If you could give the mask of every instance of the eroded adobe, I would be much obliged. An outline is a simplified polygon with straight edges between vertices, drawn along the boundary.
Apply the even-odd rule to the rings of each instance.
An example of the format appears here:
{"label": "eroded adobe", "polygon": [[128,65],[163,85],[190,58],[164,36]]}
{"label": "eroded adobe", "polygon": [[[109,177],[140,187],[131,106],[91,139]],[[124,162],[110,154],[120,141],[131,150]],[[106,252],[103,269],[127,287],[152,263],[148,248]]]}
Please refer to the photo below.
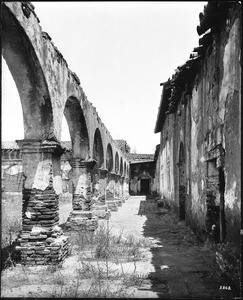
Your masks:
{"label": "eroded adobe", "polygon": [[77,75],[68,68],[68,64],[47,33],[43,32],[33,6],[30,2],[3,2],[2,7],[2,52],[17,87],[22,105],[24,125],[24,140],[18,142],[22,155],[23,193],[23,202],[22,231],[20,241],[20,248],[23,262],[29,264],[43,264],[61,261],[67,254],[67,239],[58,226],[58,198],[62,190],[62,183],[60,163],[60,158],[65,149],[61,145],[60,140],[63,116],[67,119],[71,140],[71,151],[70,164],[72,168],[72,209],[67,224],[71,229],[96,229],[98,217],[91,209],[94,204],[102,204],[106,194],[112,195],[113,202],[125,197],[128,183],[128,172],[124,172],[122,165],[115,169],[115,156],[128,166],[128,161],[122,152],[115,144],[109,132],[101,120],[95,108],[88,100],[80,84],[80,80]]}

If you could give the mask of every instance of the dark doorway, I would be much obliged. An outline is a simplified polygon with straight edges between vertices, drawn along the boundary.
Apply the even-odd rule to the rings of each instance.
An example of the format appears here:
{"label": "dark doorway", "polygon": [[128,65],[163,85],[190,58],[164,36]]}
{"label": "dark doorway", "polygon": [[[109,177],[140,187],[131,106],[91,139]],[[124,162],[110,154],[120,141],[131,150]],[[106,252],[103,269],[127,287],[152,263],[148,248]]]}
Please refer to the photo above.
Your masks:
{"label": "dark doorway", "polygon": [[150,180],[148,179],[141,179],[141,191],[140,193],[144,195],[147,194],[151,193],[150,192]]}
{"label": "dark doorway", "polygon": [[220,225],[220,241],[223,242],[225,238],[226,232],[225,210],[225,201],[224,197],[225,187],[225,177],[224,172],[222,167],[220,167],[219,169],[218,167],[219,182],[218,187],[219,185],[220,201],[220,221],[219,219]]}
{"label": "dark doorway", "polygon": [[185,220],[186,214],[186,187],[185,168],[185,158],[184,147],[182,143],[180,144],[179,157],[179,161],[178,165],[179,169],[179,219],[181,220]]}

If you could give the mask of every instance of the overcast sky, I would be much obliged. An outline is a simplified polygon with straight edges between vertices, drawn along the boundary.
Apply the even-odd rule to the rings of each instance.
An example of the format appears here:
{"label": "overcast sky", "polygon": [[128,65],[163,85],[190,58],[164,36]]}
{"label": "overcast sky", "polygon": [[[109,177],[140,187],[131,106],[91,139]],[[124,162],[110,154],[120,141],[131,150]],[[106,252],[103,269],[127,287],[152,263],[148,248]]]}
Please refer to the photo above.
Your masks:
{"label": "overcast sky", "polygon": [[[178,65],[184,64],[188,60],[193,48],[198,46],[199,37],[196,31],[196,27],[199,23],[199,14],[207,2],[160,2],[33,2],[42,30],[48,32],[53,41],[66,60],[70,69],[77,74],[88,99],[96,108],[101,119],[114,139],[125,139],[134,151],[138,153],[153,153],[156,145],[160,143],[160,134],[154,134],[154,130],[162,89],[159,84],[171,77]],[[22,110],[17,90],[6,64],[3,59],[2,72],[2,141],[9,141],[24,138]],[[62,140],[70,140],[65,118],[64,122]]]}

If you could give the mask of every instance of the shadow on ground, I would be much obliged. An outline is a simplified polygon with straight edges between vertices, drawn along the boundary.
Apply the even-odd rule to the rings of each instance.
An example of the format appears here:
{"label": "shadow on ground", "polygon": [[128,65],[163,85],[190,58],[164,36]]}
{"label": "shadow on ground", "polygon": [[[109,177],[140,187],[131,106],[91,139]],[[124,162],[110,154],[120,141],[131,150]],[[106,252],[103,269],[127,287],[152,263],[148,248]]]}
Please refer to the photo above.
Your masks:
{"label": "shadow on ground", "polygon": [[152,285],[151,289],[158,294],[159,298],[172,299],[230,299],[239,296],[239,291],[225,278],[220,275],[217,271],[214,254],[211,250],[201,243],[189,228],[183,221],[179,221],[173,212],[162,207],[158,207],[156,200],[148,197],[140,203],[138,215],[145,215],[147,219],[143,228],[144,232],[144,237],[157,240],[157,245],[151,248],[152,256],[152,261],[155,271],[148,274]]}

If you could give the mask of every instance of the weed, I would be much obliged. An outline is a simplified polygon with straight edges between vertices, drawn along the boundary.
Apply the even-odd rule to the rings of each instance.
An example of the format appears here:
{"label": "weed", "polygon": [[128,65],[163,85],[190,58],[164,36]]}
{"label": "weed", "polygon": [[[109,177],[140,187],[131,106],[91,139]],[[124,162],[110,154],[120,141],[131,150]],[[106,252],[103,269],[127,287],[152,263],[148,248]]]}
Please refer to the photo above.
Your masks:
{"label": "weed", "polygon": [[[35,297],[39,295],[46,296],[50,298],[123,298],[130,296],[127,288],[131,286],[139,286],[143,280],[142,276],[137,274],[136,269],[136,264],[138,260],[142,258],[142,248],[148,245],[148,241],[144,239],[137,240],[131,235],[124,237],[122,230],[118,236],[112,235],[108,221],[106,226],[101,227],[95,232],[68,232],[72,248],[72,254],[78,255],[79,259],[74,272],[66,273],[61,265],[49,265],[42,269],[38,269],[38,267],[30,268],[22,266],[19,270],[13,264],[13,271],[18,278],[11,277],[7,277],[8,283],[12,286],[31,286],[36,285],[36,292],[27,289],[24,293],[28,296]],[[125,273],[123,267],[123,262],[128,262],[133,260],[134,266],[133,274]]]}
{"label": "weed", "polygon": [[141,286],[143,282],[147,277],[146,275],[140,275],[135,272],[132,272],[134,273],[128,275],[125,277],[124,278],[123,283],[126,287],[133,286],[137,286],[137,287]]}

